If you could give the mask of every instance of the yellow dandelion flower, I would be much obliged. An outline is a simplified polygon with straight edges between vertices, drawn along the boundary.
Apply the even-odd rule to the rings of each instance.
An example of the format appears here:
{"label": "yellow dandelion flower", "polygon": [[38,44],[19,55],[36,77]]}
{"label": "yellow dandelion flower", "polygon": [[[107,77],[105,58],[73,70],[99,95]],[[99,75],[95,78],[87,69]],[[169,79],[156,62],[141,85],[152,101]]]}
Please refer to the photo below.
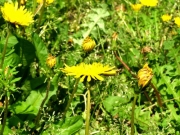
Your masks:
{"label": "yellow dandelion flower", "polygon": [[93,50],[96,44],[94,40],[89,37],[86,37],[83,42],[82,44],[83,50],[87,52]]}
{"label": "yellow dandelion flower", "polygon": [[174,20],[175,24],[179,25],[177,26],[180,27],[180,17],[175,17]]}
{"label": "yellow dandelion flower", "polygon": [[65,68],[61,70],[68,75],[75,76],[75,78],[81,78],[80,81],[81,82],[83,82],[85,78],[86,77],[87,77],[87,81],[90,82],[91,80],[91,78],[95,80],[98,80],[103,81],[104,79],[101,75],[114,75],[116,72],[115,67],[111,67],[108,65],[104,66],[104,65],[100,63],[97,63],[89,64],[82,63],[76,66],[68,67],[70,66],[65,65]]}
{"label": "yellow dandelion flower", "polygon": [[[46,4],[48,5],[54,2],[54,0],[46,0]],[[37,0],[37,3],[43,3],[43,0]]]}
{"label": "yellow dandelion flower", "polygon": [[47,65],[51,68],[55,66],[56,62],[56,57],[55,57],[51,55],[49,55],[46,61]]}
{"label": "yellow dandelion flower", "polygon": [[153,6],[151,7],[157,6],[158,2],[158,0],[140,0],[141,4],[145,6]]}
{"label": "yellow dandelion flower", "polygon": [[18,25],[25,26],[29,26],[33,21],[33,14],[30,12],[26,10],[24,6],[20,6],[18,9],[18,5],[17,1],[14,5],[14,3],[10,3],[8,2],[4,4],[4,7],[1,7],[1,9],[2,15],[5,20],[14,24],[18,27]]}
{"label": "yellow dandelion flower", "polygon": [[173,16],[171,16],[167,14],[164,15],[160,18],[165,22],[170,21],[172,17]]}
{"label": "yellow dandelion flower", "polygon": [[137,74],[138,78],[138,85],[141,86],[143,87],[141,88],[145,87],[152,78],[153,76],[152,69],[150,68],[149,67],[147,63],[143,66],[143,68],[138,71],[138,76]]}
{"label": "yellow dandelion flower", "polygon": [[141,9],[143,5],[141,4],[132,4],[131,6],[133,10],[137,12]]}

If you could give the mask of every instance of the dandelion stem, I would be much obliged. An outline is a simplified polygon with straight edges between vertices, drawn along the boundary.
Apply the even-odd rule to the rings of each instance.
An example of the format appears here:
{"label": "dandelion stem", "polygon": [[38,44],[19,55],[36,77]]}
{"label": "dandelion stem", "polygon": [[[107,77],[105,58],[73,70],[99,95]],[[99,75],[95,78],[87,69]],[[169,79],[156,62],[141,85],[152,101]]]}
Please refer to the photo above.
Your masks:
{"label": "dandelion stem", "polygon": [[90,89],[88,89],[87,94],[87,102],[86,115],[86,124],[85,127],[86,125],[85,130],[85,135],[89,135],[89,127],[90,113]]}
{"label": "dandelion stem", "polygon": [[37,128],[38,127],[41,114],[43,107],[48,97],[50,88],[50,78],[47,83],[46,95],[45,96],[40,106],[37,116],[35,120],[35,124]]}
{"label": "dandelion stem", "polygon": [[38,26],[40,26],[43,15],[45,7],[46,1],[47,0],[43,0],[43,4],[40,12],[40,16],[38,22]]}
{"label": "dandelion stem", "polygon": [[151,86],[154,90],[155,94],[157,98],[158,104],[161,108],[163,104],[161,99],[159,91],[157,90],[153,83],[150,83]]}
{"label": "dandelion stem", "polygon": [[131,135],[134,135],[134,115],[136,102],[138,96],[135,92],[134,96],[133,105],[132,103],[132,108],[131,121]]}
{"label": "dandelion stem", "polygon": [[4,130],[6,123],[7,116],[8,110],[8,101],[9,103],[7,93],[6,91],[5,102],[5,108],[3,121],[2,126],[0,133],[0,135],[3,135]]}
{"label": "dandelion stem", "polygon": [[37,1],[37,0],[33,0],[33,9],[32,9],[35,16],[36,9]]}
{"label": "dandelion stem", "polygon": [[10,37],[10,31],[8,27],[7,35],[5,43],[2,54],[1,64],[0,65],[0,70],[3,66],[5,57],[8,43],[9,35]]}
{"label": "dandelion stem", "polygon": [[123,65],[130,73],[134,78],[138,78],[137,77],[131,70],[127,64],[119,57],[118,56],[116,52],[114,52],[114,54],[116,57]]}
{"label": "dandelion stem", "polygon": [[70,105],[70,104],[72,101],[74,97],[75,92],[76,93],[78,85],[80,79],[78,78],[75,83],[75,85],[73,91],[69,100],[67,104],[63,114],[63,119],[65,117]]}
{"label": "dandelion stem", "polygon": [[[0,133],[0,135],[3,135],[4,130],[6,123],[7,116],[8,110],[8,101],[7,90],[5,93],[5,108],[3,121],[2,126]],[[0,67],[0,69],[2,69],[4,62],[5,57],[7,48],[9,36],[10,36],[10,31],[8,27],[7,26],[8,30],[7,35],[5,43],[3,50],[1,62]]]}

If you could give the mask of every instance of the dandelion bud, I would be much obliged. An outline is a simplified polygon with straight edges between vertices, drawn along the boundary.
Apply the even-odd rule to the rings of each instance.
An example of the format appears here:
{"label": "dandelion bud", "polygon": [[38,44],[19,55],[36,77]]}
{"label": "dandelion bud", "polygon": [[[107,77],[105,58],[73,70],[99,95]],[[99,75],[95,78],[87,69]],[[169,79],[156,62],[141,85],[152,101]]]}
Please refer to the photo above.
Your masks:
{"label": "dandelion bud", "polygon": [[25,5],[27,1],[28,0],[20,0],[20,3],[21,5]]}
{"label": "dandelion bud", "polygon": [[84,51],[88,52],[94,49],[94,48],[96,44],[94,40],[89,37],[86,37],[83,42],[82,46]]}
{"label": "dandelion bud", "polygon": [[150,68],[149,67],[147,63],[143,66],[143,68],[138,71],[138,76],[137,74],[138,78],[138,85],[141,86],[143,87],[141,88],[145,87],[152,78],[153,76],[152,69]]}
{"label": "dandelion bud", "polygon": [[55,66],[56,62],[56,57],[55,57],[51,55],[49,55],[46,61],[47,65],[51,68]]}

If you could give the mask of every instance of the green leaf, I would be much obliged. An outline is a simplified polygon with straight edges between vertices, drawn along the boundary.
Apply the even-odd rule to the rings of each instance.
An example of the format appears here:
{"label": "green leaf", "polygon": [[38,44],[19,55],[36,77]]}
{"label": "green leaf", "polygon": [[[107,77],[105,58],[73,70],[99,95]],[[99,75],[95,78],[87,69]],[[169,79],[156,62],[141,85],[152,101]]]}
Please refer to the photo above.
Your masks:
{"label": "green leaf", "polygon": [[104,108],[108,111],[107,112],[111,113],[113,115],[117,114],[119,110],[117,109],[120,105],[121,104],[128,102],[126,101],[128,100],[124,97],[114,96],[110,96],[104,100],[103,103]]}
{"label": "green leaf", "polygon": [[[10,48],[16,45],[18,42],[17,38],[14,36],[10,36],[8,40],[8,43],[7,47]],[[0,43],[1,44],[4,46],[6,41],[6,39],[3,39]]]}
{"label": "green leaf", "polygon": [[34,60],[35,56],[36,58],[35,52],[35,48],[33,44],[27,40],[21,38],[17,39],[19,40],[19,42],[15,47],[15,51],[17,55],[21,57],[21,62],[23,65],[24,66],[30,65]]}
{"label": "green leaf", "polygon": [[20,63],[20,57],[15,53],[11,53],[11,54],[5,57],[4,67],[5,66],[10,65],[13,66],[11,65],[16,66]]}
{"label": "green leaf", "polygon": [[180,121],[180,117],[176,112],[179,110],[173,106],[175,105],[173,104],[167,104],[167,106],[170,111],[170,117],[173,117],[171,118],[177,121]]}
{"label": "green leaf", "polygon": [[97,13],[100,18],[102,18],[106,17],[110,15],[108,11],[106,9],[102,8],[96,8],[91,10],[93,10],[93,11]]}
{"label": "green leaf", "polygon": [[45,80],[45,76],[41,77],[38,77],[31,80],[30,79],[31,88],[34,89],[35,89],[39,86],[43,84],[44,84]]}
{"label": "green leaf", "polygon": [[109,13],[106,9],[102,8],[94,8],[96,9],[92,9],[93,13],[89,13],[87,16],[90,20],[90,22],[87,22],[89,23],[84,25],[88,26],[88,30],[85,32],[83,32],[83,37],[85,38],[90,34],[93,29],[94,31],[95,26],[98,25],[100,29],[104,31],[105,33],[104,23],[103,18],[109,16]]}
{"label": "green leaf", "polygon": [[78,52],[74,52],[66,54],[66,59],[65,63],[70,66],[74,65],[78,64],[76,63],[82,59],[82,58],[80,53]]}
{"label": "green leaf", "polygon": [[[43,86],[36,90],[30,92],[30,94],[27,98],[25,102],[21,101],[23,102],[18,102],[11,106],[11,111],[16,114],[32,114],[36,115],[37,114],[41,104],[46,94],[46,85],[43,85]],[[54,87],[51,85],[47,100],[45,101],[47,102],[51,96],[56,94],[57,87]]]}
{"label": "green leaf", "polygon": [[65,122],[61,121],[60,123],[62,124],[60,131],[60,133],[64,135],[68,135],[72,134],[76,132],[82,127],[83,123],[83,118],[80,116],[74,116],[76,117],[66,118]]}
{"label": "green leaf", "polygon": [[17,126],[19,124],[23,124],[23,122],[20,118],[15,115],[11,116],[8,120],[9,124],[10,127]]}
{"label": "green leaf", "polygon": [[19,77],[14,79],[10,82],[13,83],[17,82],[22,78]]}
{"label": "green leaf", "polygon": [[46,68],[47,67],[46,64],[46,60],[48,56],[48,51],[46,47],[46,46],[38,35],[38,34],[35,33],[33,36],[33,41],[36,51],[36,55],[38,58],[42,67]]}
{"label": "green leaf", "polygon": [[65,119],[65,121],[60,121],[56,124],[53,124],[50,128],[45,131],[44,131],[42,135],[47,135],[47,133],[53,134],[57,134],[57,131],[59,135],[71,135],[75,133],[81,129],[83,125],[83,118],[80,116],[73,116],[75,117],[70,117]]}
{"label": "green leaf", "polygon": [[[13,130],[11,129],[7,126],[6,125],[3,133],[3,135],[8,135],[13,133]],[[0,130],[2,128],[2,124],[0,124]]]}
{"label": "green leaf", "polygon": [[105,32],[106,33],[105,29],[105,25],[103,20],[101,18],[97,23],[97,24],[101,30]]}
{"label": "green leaf", "polygon": [[173,40],[168,40],[163,42],[165,43],[163,45],[165,50],[168,50],[173,48],[175,41]]}

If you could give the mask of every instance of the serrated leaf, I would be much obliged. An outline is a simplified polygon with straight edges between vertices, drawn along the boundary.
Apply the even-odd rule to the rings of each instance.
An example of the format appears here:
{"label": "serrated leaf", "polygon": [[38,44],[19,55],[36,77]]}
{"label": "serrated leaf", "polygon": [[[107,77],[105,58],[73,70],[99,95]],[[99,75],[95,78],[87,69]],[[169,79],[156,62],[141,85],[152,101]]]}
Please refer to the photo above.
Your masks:
{"label": "serrated leaf", "polygon": [[11,65],[16,66],[20,63],[20,57],[15,53],[11,53],[11,54],[5,57],[4,67],[5,66],[10,65],[13,66]]}
{"label": "serrated leaf", "polygon": [[174,106],[174,104],[167,104],[168,109],[169,109],[172,116],[176,121],[180,121],[180,117],[177,113],[176,114],[177,110]]}

